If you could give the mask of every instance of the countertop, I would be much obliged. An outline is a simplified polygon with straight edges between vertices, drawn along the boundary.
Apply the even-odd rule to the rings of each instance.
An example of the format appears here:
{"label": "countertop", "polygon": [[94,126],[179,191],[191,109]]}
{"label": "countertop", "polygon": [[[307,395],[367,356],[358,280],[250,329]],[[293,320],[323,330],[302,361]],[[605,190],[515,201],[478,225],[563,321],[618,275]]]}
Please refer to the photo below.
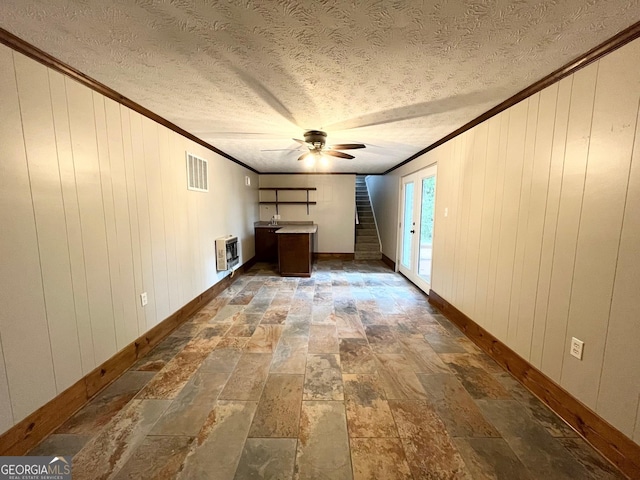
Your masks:
{"label": "countertop", "polygon": [[273,225],[268,221],[259,221],[254,223],[254,228],[273,228],[291,226],[308,226],[313,225],[313,222],[299,221],[278,221],[278,224]]}
{"label": "countertop", "polygon": [[305,225],[303,224],[301,225],[286,225],[281,228],[274,233],[279,234],[311,234],[317,232],[318,226],[314,224],[309,224]]}

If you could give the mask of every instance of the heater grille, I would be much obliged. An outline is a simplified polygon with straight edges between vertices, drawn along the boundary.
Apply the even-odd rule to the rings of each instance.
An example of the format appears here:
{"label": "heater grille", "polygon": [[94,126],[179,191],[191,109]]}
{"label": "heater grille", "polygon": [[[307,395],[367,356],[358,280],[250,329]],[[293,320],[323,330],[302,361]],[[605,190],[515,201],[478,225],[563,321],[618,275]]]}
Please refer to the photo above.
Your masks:
{"label": "heater grille", "polygon": [[188,152],[186,153],[187,169],[187,179],[188,183],[187,188],[191,190],[203,192],[208,192],[208,161]]}

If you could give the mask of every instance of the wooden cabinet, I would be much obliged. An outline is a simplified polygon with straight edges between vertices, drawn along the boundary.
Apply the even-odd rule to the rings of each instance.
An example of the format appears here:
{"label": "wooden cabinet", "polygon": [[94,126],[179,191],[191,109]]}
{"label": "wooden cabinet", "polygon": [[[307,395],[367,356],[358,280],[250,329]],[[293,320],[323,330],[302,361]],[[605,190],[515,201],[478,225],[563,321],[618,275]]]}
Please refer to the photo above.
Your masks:
{"label": "wooden cabinet", "polygon": [[317,225],[309,224],[307,225],[301,225],[284,227],[277,232],[278,241],[279,263],[279,271],[281,276],[292,276],[309,277],[312,273],[312,260],[313,236],[317,231]]}
{"label": "wooden cabinet", "polygon": [[312,272],[312,255],[313,233],[306,234],[302,233],[277,233],[278,240],[279,256],[279,271],[281,276],[310,277]]}
{"label": "wooden cabinet", "polygon": [[278,262],[278,240],[275,232],[282,227],[278,226],[271,226],[267,227],[261,226],[263,227],[255,227],[255,242],[256,260],[263,262]]}

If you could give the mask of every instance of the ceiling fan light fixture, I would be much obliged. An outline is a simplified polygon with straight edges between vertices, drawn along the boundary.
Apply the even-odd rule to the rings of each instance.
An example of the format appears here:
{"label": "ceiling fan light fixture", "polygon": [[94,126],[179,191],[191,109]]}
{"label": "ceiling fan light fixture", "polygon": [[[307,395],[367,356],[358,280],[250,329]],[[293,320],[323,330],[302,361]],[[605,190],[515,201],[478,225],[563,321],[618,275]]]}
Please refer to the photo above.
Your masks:
{"label": "ceiling fan light fixture", "polygon": [[304,161],[305,165],[309,167],[317,163],[324,167],[330,166],[330,157],[336,157],[344,159],[354,159],[354,156],[338,150],[347,149],[345,150],[366,148],[365,144],[355,143],[338,144],[331,146],[326,146],[327,133],[319,130],[309,130],[304,133],[304,141],[294,138],[293,140],[308,147],[308,152],[299,157],[297,161]]}
{"label": "ceiling fan light fixture", "polygon": [[309,167],[309,168],[313,166],[315,163],[316,155],[314,154],[312,155],[307,155],[304,161],[305,166]]}

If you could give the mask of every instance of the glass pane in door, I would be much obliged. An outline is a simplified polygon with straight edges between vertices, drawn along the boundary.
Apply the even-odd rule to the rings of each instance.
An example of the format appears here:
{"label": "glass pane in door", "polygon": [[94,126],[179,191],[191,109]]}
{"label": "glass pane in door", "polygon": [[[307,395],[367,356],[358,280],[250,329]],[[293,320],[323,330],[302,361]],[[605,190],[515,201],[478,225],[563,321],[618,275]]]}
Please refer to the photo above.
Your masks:
{"label": "glass pane in door", "polygon": [[414,182],[409,182],[405,184],[403,224],[402,243],[402,249],[401,264],[407,268],[411,268],[411,256],[412,242],[413,216],[414,194]]}
{"label": "glass pane in door", "polygon": [[435,197],[435,175],[422,179],[421,213],[420,224],[420,239],[419,246],[418,275],[430,285],[432,258],[433,236]]}

